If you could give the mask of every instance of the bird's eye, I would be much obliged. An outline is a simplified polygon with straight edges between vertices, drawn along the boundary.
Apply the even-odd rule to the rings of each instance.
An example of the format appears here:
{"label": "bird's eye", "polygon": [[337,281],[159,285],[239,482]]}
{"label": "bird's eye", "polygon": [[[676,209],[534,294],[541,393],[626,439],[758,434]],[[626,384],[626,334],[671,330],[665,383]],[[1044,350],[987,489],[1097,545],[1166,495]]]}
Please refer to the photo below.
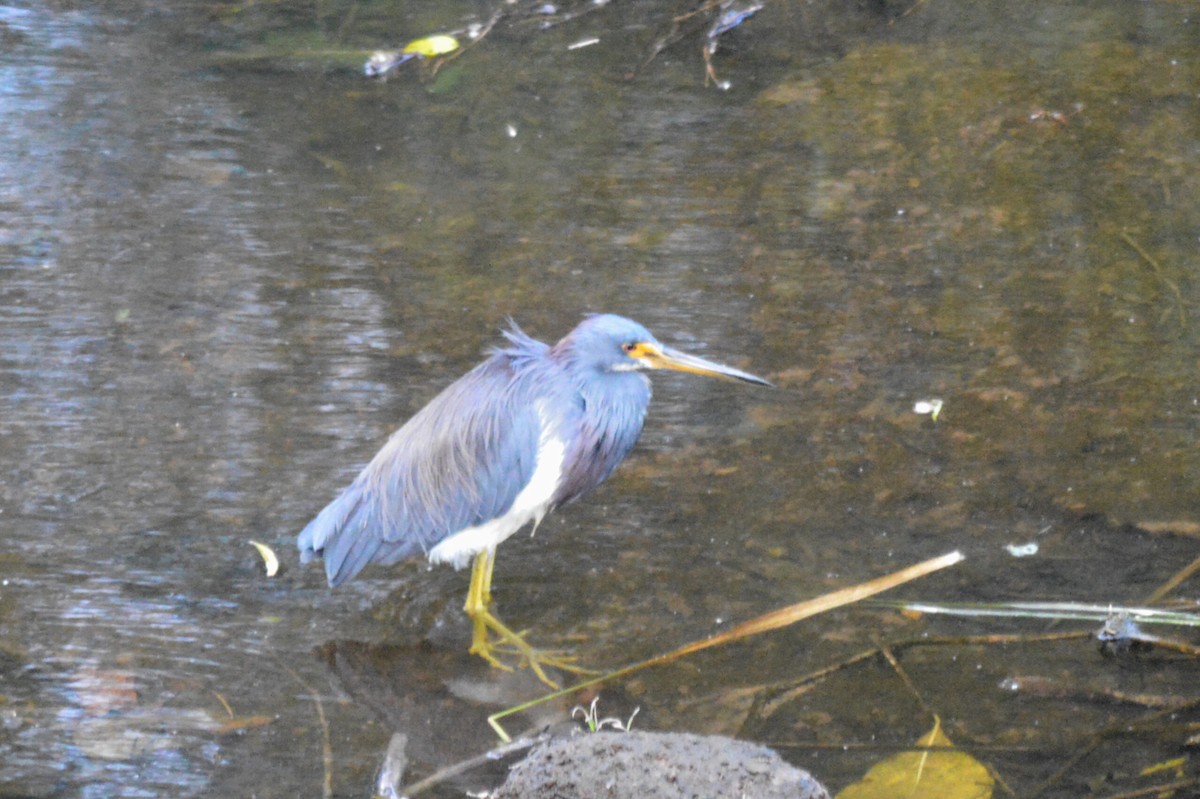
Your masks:
{"label": "bird's eye", "polygon": [[621,345],[622,350],[627,354],[632,354],[637,348],[637,344],[633,342],[626,342]]}

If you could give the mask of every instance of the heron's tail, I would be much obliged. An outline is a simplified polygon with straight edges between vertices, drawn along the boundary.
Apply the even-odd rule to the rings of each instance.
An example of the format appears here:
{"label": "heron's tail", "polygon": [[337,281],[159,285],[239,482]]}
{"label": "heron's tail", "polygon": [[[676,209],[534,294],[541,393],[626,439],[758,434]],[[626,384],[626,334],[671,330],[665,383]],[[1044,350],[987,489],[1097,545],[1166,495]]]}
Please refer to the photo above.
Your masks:
{"label": "heron's tail", "polygon": [[370,562],[394,563],[421,551],[419,545],[408,542],[389,542],[384,540],[383,520],[376,504],[364,496],[362,489],[357,481],[348,487],[316,516],[298,535],[297,542],[302,563],[307,563],[315,557],[323,557],[328,584],[333,588],[352,578]]}

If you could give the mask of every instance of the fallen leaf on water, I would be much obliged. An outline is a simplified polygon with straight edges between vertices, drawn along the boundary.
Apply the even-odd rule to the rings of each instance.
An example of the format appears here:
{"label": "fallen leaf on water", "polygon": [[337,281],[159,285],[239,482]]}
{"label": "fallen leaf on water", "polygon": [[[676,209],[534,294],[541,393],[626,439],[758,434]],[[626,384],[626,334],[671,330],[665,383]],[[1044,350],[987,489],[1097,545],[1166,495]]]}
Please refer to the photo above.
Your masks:
{"label": "fallen leaf on water", "polygon": [[428,58],[452,52],[460,47],[459,42],[454,37],[444,34],[438,34],[410,41],[403,49],[404,54],[416,54]]}
{"label": "fallen leaf on water", "polygon": [[[986,767],[966,752],[946,749],[906,752],[899,753],[873,766],[860,781],[849,786],[837,794],[836,799],[989,799],[993,794],[994,780]],[[951,747],[952,743],[941,731],[939,718],[933,729],[916,743],[922,747]]]}
{"label": "fallen leaf on water", "polygon": [[279,562],[276,555],[270,547],[254,540],[248,542],[257,549],[264,561],[266,574],[269,578],[276,575],[279,569]]}

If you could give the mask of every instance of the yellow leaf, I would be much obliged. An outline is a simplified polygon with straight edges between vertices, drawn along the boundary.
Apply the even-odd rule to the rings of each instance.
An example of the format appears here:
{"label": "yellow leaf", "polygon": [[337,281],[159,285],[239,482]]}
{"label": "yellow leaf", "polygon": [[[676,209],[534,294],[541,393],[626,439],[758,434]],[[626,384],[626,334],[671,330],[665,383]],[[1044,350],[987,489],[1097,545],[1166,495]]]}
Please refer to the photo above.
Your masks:
{"label": "yellow leaf", "polygon": [[266,576],[271,577],[275,576],[278,571],[280,565],[276,555],[270,547],[254,540],[248,542],[257,549],[264,561]]}
{"label": "yellow leaf", "polygon": [[408,43],[403,49],[403,54],[416,54],[427,58],[452,52],[460,47],[457,39],[448,35],[440,34],[414,40]]}
{"label": "yellow leaf", "polygon": [[[986,767],[965,752],[946,750],[905,752],[892,756],[872,767],[861,780],[838,793],[836,799],[991,799],[995,782]],[[918,741],[918,747],[950,747],[952,742],[940,731],[940,719],[933,729]]]}

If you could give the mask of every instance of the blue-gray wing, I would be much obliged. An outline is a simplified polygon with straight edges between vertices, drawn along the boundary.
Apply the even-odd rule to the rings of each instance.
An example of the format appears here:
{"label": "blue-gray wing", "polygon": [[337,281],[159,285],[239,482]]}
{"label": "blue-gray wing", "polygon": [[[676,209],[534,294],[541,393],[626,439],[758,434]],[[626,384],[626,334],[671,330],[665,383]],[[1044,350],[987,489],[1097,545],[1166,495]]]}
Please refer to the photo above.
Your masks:
{"label": "blue-gray wing", "polygon": [[331,587],[352,578],[369,562],[388,564],[428,551],[447,536],[504,514],[531,478],[536,464],[541,424],[535,405],[538,380],[522,364],[500,351],[446,389],[399,429],[352,483],[297,536],[303,562],[321,554]]}

